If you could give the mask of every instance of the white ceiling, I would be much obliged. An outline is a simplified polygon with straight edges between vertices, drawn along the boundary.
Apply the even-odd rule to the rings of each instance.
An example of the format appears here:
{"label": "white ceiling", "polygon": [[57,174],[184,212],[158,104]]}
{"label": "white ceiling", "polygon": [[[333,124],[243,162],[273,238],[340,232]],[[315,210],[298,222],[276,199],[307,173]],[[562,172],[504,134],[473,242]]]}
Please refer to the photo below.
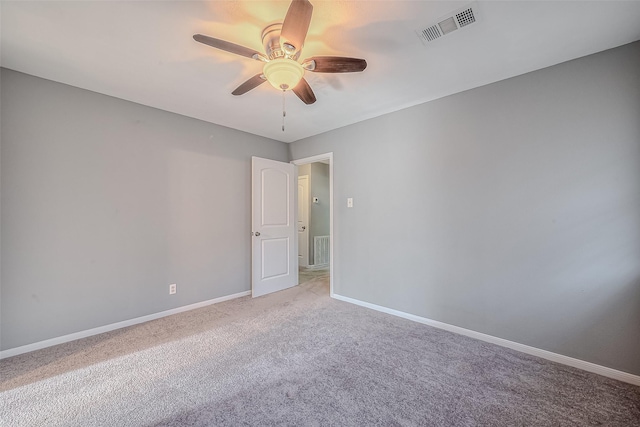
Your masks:
{"label": "white ceiling", "polygon": [[263,51],[260,31],[269,23],[283,20],[289,1],[78,1],[0,2],[1,30],[1,66],[11,69],[281,141],[290,142],[353,123],[627,43],[640,39],[640,1],[615,2],[611,1],[478,1],[474,6],[480,21],[424,46],[415,32],[437,22],[439,18],[471,2],[433,1],[339,1],[313,0],[313,16],[302,57],[336,55],[366,58],[369,67],[361,74],[305,74],[318,99],[312,106],[306,106],[288,91],[286,131],[281,132],[282,94],[266,83],[240,97],[230,95],[235,87],[261,70],[262,63],[211,48],[192,40],[192,34],[201,33]]}

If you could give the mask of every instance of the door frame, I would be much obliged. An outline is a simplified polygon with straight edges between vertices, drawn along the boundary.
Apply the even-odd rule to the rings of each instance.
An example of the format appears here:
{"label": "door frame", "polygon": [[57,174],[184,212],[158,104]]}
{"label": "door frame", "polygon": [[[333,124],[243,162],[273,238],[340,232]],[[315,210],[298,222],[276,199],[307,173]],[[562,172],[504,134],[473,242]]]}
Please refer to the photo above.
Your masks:
{"label": "door frame", "polygon": [[[329,262],[330,266],[330,296],[334,298],[334,243],[335,239],[334,226],[334,191],[333,168],[333,152],[326,153],[317,155],[294,160],[289,162],[297,166],[319,162],[325,160],[329,160],[329,191],[330,195],[329,198],[330,242],[330,258]],[[296,211],[296,224],[297,222],[297,209]]]}

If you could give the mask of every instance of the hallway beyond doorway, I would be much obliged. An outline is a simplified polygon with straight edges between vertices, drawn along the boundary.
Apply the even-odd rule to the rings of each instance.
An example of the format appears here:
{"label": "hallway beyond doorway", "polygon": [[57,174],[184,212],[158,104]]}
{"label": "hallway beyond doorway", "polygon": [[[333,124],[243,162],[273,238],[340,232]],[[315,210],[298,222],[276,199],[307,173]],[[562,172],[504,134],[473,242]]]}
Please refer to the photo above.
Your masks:
{"label": "hallway beyond doorway", "polygon": [[330,274],[329,265],[324,268],[320,269],[311,269],[303,267],[299,267],[299,277],[298,284],[302,284],[318,278],[322,278],[326,277],[328,278]]}

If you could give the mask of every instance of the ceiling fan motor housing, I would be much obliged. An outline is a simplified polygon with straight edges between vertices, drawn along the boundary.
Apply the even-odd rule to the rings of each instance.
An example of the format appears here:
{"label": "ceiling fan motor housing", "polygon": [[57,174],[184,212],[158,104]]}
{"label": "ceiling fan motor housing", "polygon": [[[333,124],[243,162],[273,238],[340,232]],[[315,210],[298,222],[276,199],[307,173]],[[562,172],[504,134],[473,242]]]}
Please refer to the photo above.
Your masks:
{"label": "ceiling fan motor housing", "polygon": [[285,44],[283,47],[280,42],[281,38],[282,23],[274,23],[264,28],[262,32],[262,40],[264,48],[268,58],[271,60],[281,58],[288,58],[293,60],[297,60],[301,53],[301,49]]}

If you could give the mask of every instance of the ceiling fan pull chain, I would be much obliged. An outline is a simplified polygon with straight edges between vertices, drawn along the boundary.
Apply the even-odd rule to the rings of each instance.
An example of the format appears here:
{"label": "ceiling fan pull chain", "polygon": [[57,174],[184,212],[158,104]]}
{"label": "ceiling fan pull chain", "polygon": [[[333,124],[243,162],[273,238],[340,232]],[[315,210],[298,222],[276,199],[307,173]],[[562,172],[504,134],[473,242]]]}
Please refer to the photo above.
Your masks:
{"label": "ceiling fan pull chain", "polygon": [[286,115],[285,104],[285,90],[283,90],[282,93],[282,130],[284,133],[285,129],[285,119]]}

